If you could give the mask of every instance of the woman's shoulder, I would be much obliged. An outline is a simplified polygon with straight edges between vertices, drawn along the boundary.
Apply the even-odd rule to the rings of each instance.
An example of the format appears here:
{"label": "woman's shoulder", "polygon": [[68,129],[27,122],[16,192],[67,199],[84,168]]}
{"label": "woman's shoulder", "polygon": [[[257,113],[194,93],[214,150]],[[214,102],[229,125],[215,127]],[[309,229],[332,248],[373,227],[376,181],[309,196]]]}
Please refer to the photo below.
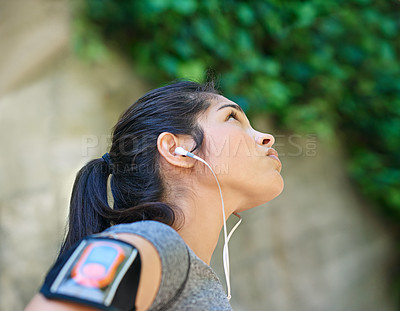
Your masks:
{"label": "woman's shoulder", "polygon": [[[112,233],[113,238],[119,239],[132,245],[138,250],[141,260],[141,264],[140,279],[136,297],[136,310],[157,310],[162,306],[167,306],[179,296],[185,285],[189,275],[190,261],[189,250],[186,244],[177,232],[171,227],[162,223],[154,221],[141,221],[133,223],[116,225],[109,228],[101,234],[107,236]],[[42,294],[38,294],[29,305],[26,310],[94,310],[81,304],[46,298]]]}
{"label": "woman's shoulder", "polygon": [[186,244],[179,234],[170,226],[160,222],[151,220],[147,220],[130,223],[115,225],[107,229],[105,232],[120,233],[131,233],[142,237],[149,241],[158,250],[161,259],[165,256],[169,257],[170,256],[184,256],[188,252]]}
{"label": "woman's shoulder", "polygon": [[132,223],[115,225],[105,231],[115,233],[119,235],[126,234],[136,238],[142,238],[150,243],[144,249],[152,248],[157,251],[161,264],[161,280],[159,288],[153,304],[149,310],[158,309],[158,307],[168,304],[168,302],[173,301],[182,290],[185,285],[189,275],[190,261],[189,249],[184,241],[178,233],[171,227],[163,223],[155,221],[141,221]]}
{"label": "woman's shoulder", "polygon": [[170,226],[161,222],[152,220],[145,220],[141,221],[138,221],[130,223],[123,223],[112,226],[104,231],[107,232],[128,232],[149,237],[158,237],[163,238],[161,237],[170,238],[180,238],[179,234]]}

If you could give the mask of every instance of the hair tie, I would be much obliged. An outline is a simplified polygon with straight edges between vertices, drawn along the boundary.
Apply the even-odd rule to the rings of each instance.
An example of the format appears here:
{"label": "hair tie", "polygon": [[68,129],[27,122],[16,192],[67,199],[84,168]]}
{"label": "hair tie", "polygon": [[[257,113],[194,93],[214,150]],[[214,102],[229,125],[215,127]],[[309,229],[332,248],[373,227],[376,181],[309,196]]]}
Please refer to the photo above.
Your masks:
{"label": "hair tie", "polygon": [[109,153],[105,153],[102,157],[103,161],[107,163],[110,173],[112,174],[112,161],[110,156]]}

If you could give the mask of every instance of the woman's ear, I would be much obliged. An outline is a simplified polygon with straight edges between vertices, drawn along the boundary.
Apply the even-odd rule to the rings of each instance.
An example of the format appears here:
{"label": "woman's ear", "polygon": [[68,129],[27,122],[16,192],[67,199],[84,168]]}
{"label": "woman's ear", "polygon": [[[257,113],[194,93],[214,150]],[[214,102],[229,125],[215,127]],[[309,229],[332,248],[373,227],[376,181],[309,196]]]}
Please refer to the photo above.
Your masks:
{"label": "woman's ear", "polygon": [[190,150],[192,148],[190,147],[193,143],[193,139],[188,135],[175,135],[171,133],[167,132],[163,132],[158,136],[157,143],[157,147],[160,154],[166,161],[172,165],[183,168],[189,168],[193,167],[196,160],[189,157],[186,157],[181,155],[175,154],[175,149],[180,146],[186,150]]}

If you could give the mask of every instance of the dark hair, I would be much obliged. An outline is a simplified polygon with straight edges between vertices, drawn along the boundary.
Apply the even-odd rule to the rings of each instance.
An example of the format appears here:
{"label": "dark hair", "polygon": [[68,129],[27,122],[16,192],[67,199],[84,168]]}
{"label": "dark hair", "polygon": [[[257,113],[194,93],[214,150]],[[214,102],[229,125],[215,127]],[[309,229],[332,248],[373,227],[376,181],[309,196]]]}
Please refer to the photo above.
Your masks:
{"label": "dark hair", "polygon": [[[89,161],[78,173],[73,188],[71,199],[67,234],[60,251],[60,256],[75,243],[87,235],[100,232],[114,224],[134,222],[141,220],[155,220],[173,226],[177,226],[178,219],[182,220],[182,214],[177,205],[168,204],[161,201],[165,192],[165,188],[159,166],[159,153],[157,147],[157,139],[160,133],[164,132],[191,135],[195,142],[195,146],[191,151],[200,150],[203,140],[204,133],[197,123],[198,118],[210,105],[209,100],[218,93],[214,87],[213,83],[200,84],[188,81],[179,81],[148,92],[125,111],[113,129],[112,144],[109,154],[111,166],[102,158]],[[113,208],[109,206],[107,195],[107,188],[108,178],[111,173],[111,179],[110,186],[114,202]]]}

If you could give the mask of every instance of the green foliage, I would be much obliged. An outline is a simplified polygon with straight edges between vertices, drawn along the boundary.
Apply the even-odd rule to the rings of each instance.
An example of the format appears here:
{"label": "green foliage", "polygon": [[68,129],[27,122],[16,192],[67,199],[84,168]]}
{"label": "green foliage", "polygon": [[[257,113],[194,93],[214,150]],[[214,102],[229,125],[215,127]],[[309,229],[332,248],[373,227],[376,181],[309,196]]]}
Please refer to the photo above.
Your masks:
{"label": "green foliage", "polygon": [[258,0],[250,1],[228,0],[186,1],[166,0],[86,0],[78,21],[78,48],[87,50],[91,53],[103,53],[98,43],[100,35],[106,43],[123,52],[154,84],[184,77],[201,81],[206,79],[206,72],[210,70],[220,75],[220,88],[225,95],[240,104],[250,115],[269,114],[280,125],[296,132],[316,132],[322,138],[330,138],[337,134],[349,150],[349,172],[358,183],[365,194],[397,220],[400,216],[400,158],[398,151],[400,140],[400,74],[398,58],[400,45],[398,34],[400,30],[399,1],[345,0],[314,0],[306,1]]}

